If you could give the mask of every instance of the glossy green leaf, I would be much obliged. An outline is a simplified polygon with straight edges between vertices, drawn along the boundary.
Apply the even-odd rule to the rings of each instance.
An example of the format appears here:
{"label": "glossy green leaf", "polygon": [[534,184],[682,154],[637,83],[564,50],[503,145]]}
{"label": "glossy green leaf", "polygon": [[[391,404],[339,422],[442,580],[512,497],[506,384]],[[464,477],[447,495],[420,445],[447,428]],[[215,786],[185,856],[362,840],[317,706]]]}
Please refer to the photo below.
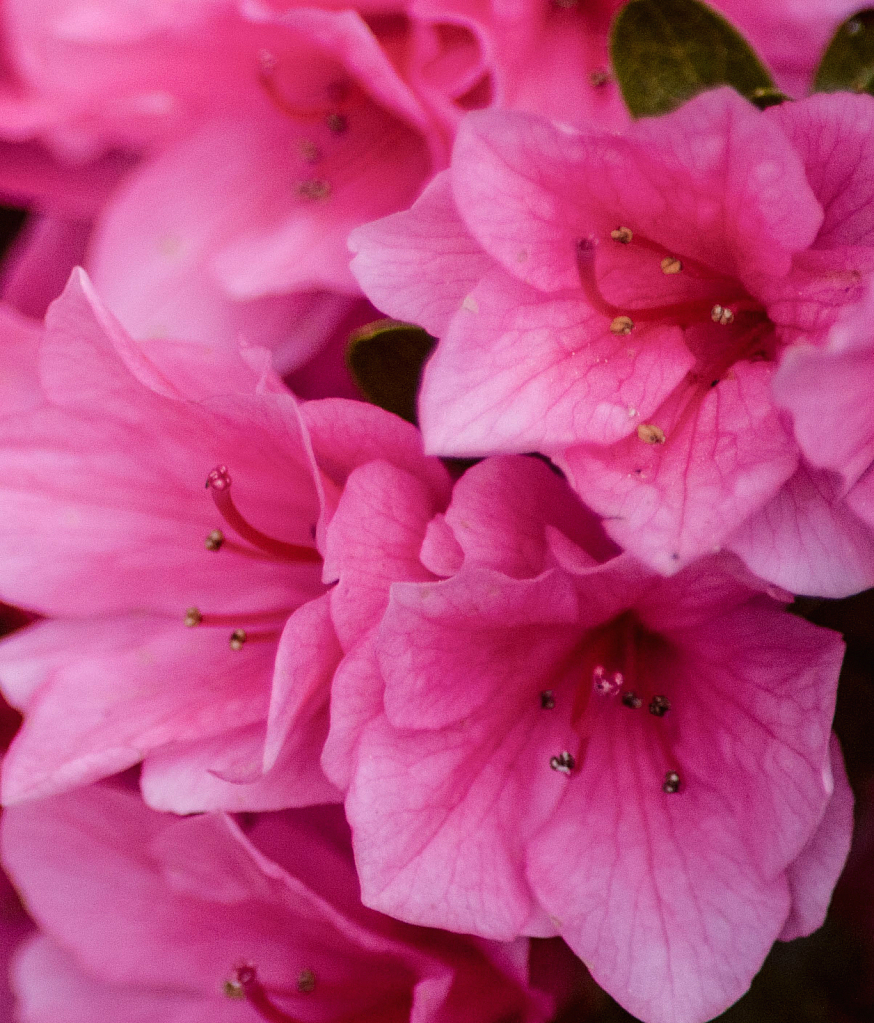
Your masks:
{"label": "glossy green leaf", "polygon": [[610,50],[614,73],[629,111],[636,117],[661,115],[675,109],[701,92],[722,85],[730,86],[762,108],[782,102],[786,97],[777,90],[769,72],[741,34],[718,13],[698,0],[630,0],[619,12],[611,31]]}
{"label": "glossy green leaf", "polygon": [[874,9],[866,9],[858,12],[841,25],[824,53],[814,79],[813,87],[816,92],[850,91],[874,93]]}
{"label": "glossy green leaf", "polygon": [[424,364],[438,342],[423,329],[414,325],[390,319],[384,319],[367,324],[352,335],[346,353],[347,363],[358,387],[367,400],[415,424],[417,420],[416,399]]}

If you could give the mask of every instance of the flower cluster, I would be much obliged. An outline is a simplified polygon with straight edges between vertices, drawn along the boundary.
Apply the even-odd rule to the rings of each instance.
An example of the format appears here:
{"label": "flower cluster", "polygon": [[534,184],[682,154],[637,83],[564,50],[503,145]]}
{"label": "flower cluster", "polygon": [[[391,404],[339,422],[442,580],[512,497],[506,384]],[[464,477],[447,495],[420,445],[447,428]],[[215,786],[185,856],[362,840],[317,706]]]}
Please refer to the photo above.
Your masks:
{"label": "flower cluster", "polygon": [[327,0],[1,0],[0,192],[30,213],[5,257],[0,282],[0,547],[2,762],[0,957],[9,962],[8,1017],[24,1023],[257,1023],[597,1023],[606,993],[646,1023],[705,1023],[743,996],[774,945],[820,929],[852,844],[854,798],[833,723],[845,646],[840,623],[799,613],[874,587],[874,97],[865,93],[874,17],[838,0],[805,11],[722,0],[719,13],[695,0],[369,0],[347,10]]}

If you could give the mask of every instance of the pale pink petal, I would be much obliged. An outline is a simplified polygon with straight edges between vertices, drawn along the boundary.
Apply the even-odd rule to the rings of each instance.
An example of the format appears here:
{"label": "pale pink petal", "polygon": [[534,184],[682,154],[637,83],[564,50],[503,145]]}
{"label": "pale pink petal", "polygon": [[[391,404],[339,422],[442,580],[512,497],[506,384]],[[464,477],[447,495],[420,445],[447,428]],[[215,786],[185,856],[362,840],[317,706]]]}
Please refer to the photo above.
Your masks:
{"label": "pale pink petal", "polygon": [[[855,507],[853,499],[843,500],[843,484],[835,475],[802,465],[773,498],[745,522],[728,538],[727,546],[741,556],[749,567],[760,576],[792,592],[830,597],[844,597],[874,585],[874,513],[865,518],[862,509]],[[862,494],[861,483],[856,489]]]}
{"label": "pale pink petal", "polygon": [[604,525],[611,538],[661,573],[670,574],[695,558],[719,548],[732,529],[767,502],[792,474],[798,459],[797,448],[770,400],[771,367],[763,363],[738,363],[727,378],[702,393],[680,390],[640,430],[658,426],[666,440],[662,443],[648,443],[636,435],[610,449],[575,447],[555,459],[583,499],[604,518]]}
{"label": "pale pink petal", "polygon": [[472,455],[539,450],[549,453],[577,442],[611,443],[635,430],[635,416],[652,413],[695,363],[676,327],[650,327],[644,343],[621,344],[610,330],[610,318],[592,310],[580,294],[568,293],[543,296],[502,271],[494,269],[468,295],[437,350],[426,365],[420,400],[420,418],[427,448],[431,453]]}
{"label": "pale pink petal", "polygon": [[779,939],[786,941],[811,933],[823,924],[833,891],[849,853],[853,829],[853,793],[848,782],[838,739],[833,735],[831,741],[829,770],[833,777],[833,790],[818,828],[797,859],[788,869],[788,879],[793,899],[791,912]]}
{"label": "pale pink petal", "polygon": [[437,175],[410,209],[357,228],[349,235],[349,247],[355,255],[350,266],[361,287],[378,308],[396,318],[418,324],[435,336],[442,336],[462,301],[492,264],[492,260],[468,232],[455,207],[447,170]]}
{"label": "pale pink petal", "polygon": [[[3,802],[7,804],[50,794],[113,774],[140,761],[149,752],[170,742],[212,737],[264,719],[267,712],[269,684],[275,645],[250,643],[238,651],[229,651],[226,632],[208,628],[186,629],[183,622],[144,616],[137,618],[77,623],[41,623],[34,627],[44,652],[54,638],[54,657],[43,654],[40,686],[27,703],[27,717],[3,763]],[[0,666],[7,657],[14,665],[34,645],[27,632],[14,635],[0,649]],[[65,656],[72,641],[76,657]]]}

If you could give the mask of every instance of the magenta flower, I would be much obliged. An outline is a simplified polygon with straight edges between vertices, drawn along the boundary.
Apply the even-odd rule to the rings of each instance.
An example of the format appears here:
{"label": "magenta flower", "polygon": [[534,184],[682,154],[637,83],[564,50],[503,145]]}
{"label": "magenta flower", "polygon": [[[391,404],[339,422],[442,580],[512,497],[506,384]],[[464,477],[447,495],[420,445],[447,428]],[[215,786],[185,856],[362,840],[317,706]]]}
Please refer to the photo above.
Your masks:
{"label": "magenta flower", "polygon": [[[662,573],[673,573],[696,557],[733,544],[734,534],[774,499],[783,501],[787,522],[780,551],[764,529],[736,548],[772,580],[804,592],[844,595],[874,582],[874,563],[855,559],[868,529],[838,492],[827,495],[815,524],[804,513],[794,474],[808,471],[789,418],[776,403],[771,386],[775,368],[796,345],[824,346],[843,309],[852,318],[874,264],[866,217],[874,178],[868,158],[874,102],[867,97],[823,96],[760,113],[727,89],[702,95],[668,117],[638,122],[623,136],[573,133],[533,117],[494,112],[470,115],[459,135],[450,172],[438,178],[411,210],[358,230],[352,237],[355,270],[372,300],[390,314],[419,322],[442,339],[425,373],[419,413],[427,447],[436,454],[470,454],[539,450],[553,458],[585,501],[600,514],[611,537]],[[854,123],[853,144],[824,159],[828,137]],[[835,198],[850,176],[853,199]],[[838,541],[842,532],[856,535],[855,546]]]}
{"label": "magenta flower", "polygon": [[[776,937],[793,937],[819,927],[849,846],[852,799],[830,726],[842,653],[840,637],[787,614],[730,555],[706,559],[666,580],[610,548],[563,482],[535,459],[494,458],[472,468],[457,483],[449,509],[426,526],[420,560],[440,579],[393,584],[387,610],[375,627],[359,633],[335,676],[324,771],[348,793],[346,803],[365,903],[402,919],[506,940],[521,934],[561,934],[605,989],[636,1015],[655,1023],[710,1019],[742,995]],[[350,484],[328,529],[328,548],[364,510]]]}
{"label": "magenta flower", "polygon": [[277,1023],[491,1023],[512,1018],[522,1023],[539,1023],[548,1017],[551,999],[527,987],[527,942],[508,949],[405,926],[361,906],[345,823],[339,810],[325,809],[262,816],[245,829],[223,814],[177,819],[148,810],[134,793],[97,786],[3,812],[2,842],[4,861],[42,931],[19,954],[13,978],[22,1017],[34,1023],[80,1023],[101,1019],[132,1023],[152,1018],[172,1023],[244,1023],[261,1019]]}
{"label": "magenta flower", "polygon": [[5,694],[27,719],[3,763],[3,797],[9,803],[92,781],[143,761],[142,790],[154,806],[184,812],[210,808],[257,809],[304,805],[339,798],[317,764],[326,733],[329,682],[341,652],[334,634],[318,545],[346,477],[356,466],[378,457],[447,491],[443,467],[422,457],[415,429],[373,406],[337,400],[301,406],[265,366],[267,353],[252,348],[232,353],[158,341],[139,347],[112,321],[80,273],[51,309],[37,353],[30,338],[32,371],[39,374],[44,394],[41,402],[0,419],[0,456],[4,512],[0,535],[3,598],[49,618],[9,637],[0,648],[0,674]]}

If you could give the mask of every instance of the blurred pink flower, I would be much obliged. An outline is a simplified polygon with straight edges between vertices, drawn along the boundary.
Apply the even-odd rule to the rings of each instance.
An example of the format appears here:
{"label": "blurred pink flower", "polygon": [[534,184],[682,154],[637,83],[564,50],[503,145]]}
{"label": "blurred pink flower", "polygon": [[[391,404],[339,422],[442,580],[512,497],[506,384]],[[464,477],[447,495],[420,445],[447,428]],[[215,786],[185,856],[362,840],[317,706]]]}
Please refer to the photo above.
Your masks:
{"label": "blurred pink flower", "polygon": [[[448,511],[419,526],[421,561],[433,578],[391,585],[387,609],[345,640],[346,656],[335,676],[323,769],[343,789],[365,903],[402,919],[505,940],[521,935],[561,934],[598,982],[636,1016],[657,1023],[709,1020],[743,994],[775,939],[806,934],[820,925],[851,840],[852,798],[830,729],[843,646],[839,636],[786,613],[778,590],[770,597],[732,554],[709,558],[665,580],[625,554],[617,555],[564,483],[533,458],[498,457],[474,466],[457,482]],[[393,490],[365,466],[352,476],[328,530],[326,551],[345,551],[351,524],[387,502]],[[335,554],[341,594],[346,572],[355,580],[367,537],[347,557]]]}
{"label": "blurred pink flower", "polygon": [[[419,412],[427,449],[438,454],[476,455],[537,449],[554,459],[615,540],[665,575],[732,541],[738,528],[746,530],[735,547],[759,573],[794,590],[838,597],[874,583],[874,536],[838,490],[824,492],[812,515],[802,490],[807,471],[791,422],[772,397],[772,375],[787,350],[802,343],[822,347],[842,312],[852,317],[874,268],[868,213],[874,181],[868,150],[874,138],[874,101],[865,96],[826,95],[760,113],[730,90],[702,94],[672,115],[637,122],[624,136],[572,132],[532,116],[494,112],[472,114],[459,133],[450,171],[438,177],[412,209],[353,232],[354,269],[372,301],[391,315],[420,323],[441,341],[425,372]],[[778,541],[756,516],[773,500],[780,501],[785,522]],[[828,140],[852,123],[854,144],[836,148]],[[838,197],[850,181],[852,196]],[[867,385],[859,373],[856,392]]]}
{"label": "blurred pink flower", "polygon": [[267,352],[131,341],[96,299],[86,278],[79,272],[50,311],[43,337],[25,334],[22,348],[30,346],[31,372],[41,383],[42,399],[0,420],[0,459],[4,513],[0,527],[3,597],[46,617],[0,645],[0,676],[5,694],[27,719],[3,763],[3,798],[8,803],[81,785],[143,761],[142,788],[152,806],[176,810],[279,808],[339,799],[317,764],[325,736],[330,679],[341,654],[331,621],[318,544],[347,476],[359,464],[380,458],[448,493],[448,480],[439,462],[423,459],[415,428],[370,405],[338,400],[300,405],[267,368]]}
{"label": "blurred pink flower", "polygon": [[148,810],[134,793],[97,786],[5,811],[2,826],[3,859],[41,929],[18,956],[13,979],[22,1016],[33,1023],[83,1023],[101,1019],[130,1023],[156,1018],[168,1023],[242,1023],[259,1019],[300,1023],[353,1020],[359,1023],[494,1023],[511,1018],[523,1023],[540,1023],[550,1015],[551,999],[527,988],[527,941],[507,947],[410,927],[362,907],[342,812],[327,808],[262,816],[244,827],[223,814],[178,819]]}

